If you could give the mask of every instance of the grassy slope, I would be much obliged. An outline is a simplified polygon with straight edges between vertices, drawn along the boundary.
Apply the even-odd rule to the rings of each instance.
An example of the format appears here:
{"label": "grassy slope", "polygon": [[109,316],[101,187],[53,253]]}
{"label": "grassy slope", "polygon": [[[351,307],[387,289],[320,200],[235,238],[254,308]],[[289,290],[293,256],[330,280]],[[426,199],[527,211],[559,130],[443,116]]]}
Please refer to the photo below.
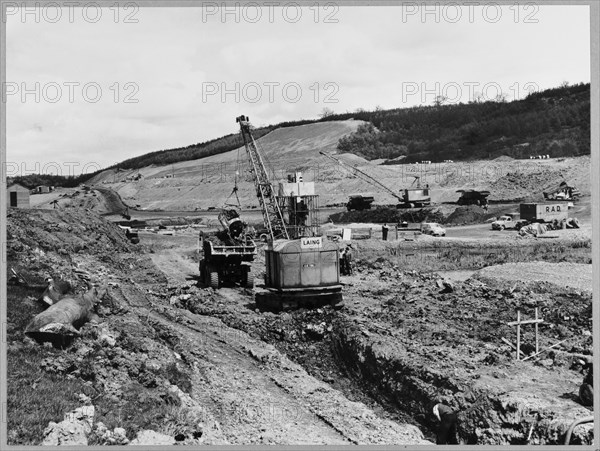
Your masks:
{"label": "grassy slope", "polygon": [[[150,429],[174,435],[188,427],[196,420],[164,386],[166,381],[188,392],[191,386],[187,370],[174,364],[163,330],[153,323],[139,318],[126,303],[144,300],[145,293],[134,287],[129,287],[126,298],[117,289],[102,305],[101,320],[116,336],[116,346],[108,347],[99,341],[95,327],[83,326],[81,336],[67,351],[40,345],[25,337],[23,331],[27,323],[44,309],[37,300],[42,295],[45,274],[64,274],[68,279],[75,280],[72,269],[81,265],[90,271],[93,281],[105,281],[107,276],[94,273],[101,267],[113,274],[121,274],[127,267],[127,274],[141,283],[151,281],[160,285],[162,279],[147,257],[128,244],[121,231],[92,213],[69,211],[11,210],[8,220],[7,271],[12,268],[25,277],[32,286],[9,285],[7,291],[7,390],[8,444],[36,445],[41,443],[43,432],[50,421],[61,422],[65,413],[83,405],[79,394],[89,396],[96,409],[95,421],[101,421],[109,428],[124,427],[130,440],[139,430]],[[150,375],[143,362],[146,357],[161,362],[161,370]],[[98,438],[91,434],[90,444],[98,444]],[[57,253],[59,246],[68,252],[67,256]],[[107,381],[116,382],[119,387],[110,387]]]}

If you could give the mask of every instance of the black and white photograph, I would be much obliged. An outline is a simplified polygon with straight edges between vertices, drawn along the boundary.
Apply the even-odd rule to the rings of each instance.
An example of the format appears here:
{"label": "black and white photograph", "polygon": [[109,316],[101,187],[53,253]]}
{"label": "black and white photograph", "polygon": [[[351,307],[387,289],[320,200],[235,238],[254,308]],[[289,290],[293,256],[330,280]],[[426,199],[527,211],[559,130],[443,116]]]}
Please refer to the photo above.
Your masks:
{"label": "black and white photograph", "polygon": [[43,446],[100,447],[249,447],[384,445],[400,449],[432,449],[439,446],[595,446],[598,432],[594,341],[600,339],[598,251],[599,193],[599,3],[592,1],[378,1],[1,1],[1,162],[0,445],[5,450]]}

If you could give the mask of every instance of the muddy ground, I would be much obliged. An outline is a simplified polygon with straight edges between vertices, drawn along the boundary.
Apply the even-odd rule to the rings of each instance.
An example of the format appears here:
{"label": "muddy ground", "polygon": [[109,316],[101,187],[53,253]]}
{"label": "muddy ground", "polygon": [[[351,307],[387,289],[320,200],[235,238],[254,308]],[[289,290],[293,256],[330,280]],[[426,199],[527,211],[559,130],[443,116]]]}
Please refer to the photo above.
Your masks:
{"label": "muddy ground", "polygon": [[[130,441],[143,429],[155,430],[187,444],[415,444],[434,439],[435,421],[430,413],[433,403],[442,401],[459,411],[459,436],[464,443],[493,444],[559,444],[572,420],[591,414],[578,401],[577,391],[583,378],[583,366],[591,357],[591,288],[561,286],[542,280],[524,281],[518,273],[498,279],[484,272],[449,283],[427,268],[424,258],[417,272],[397,258],[404,244],[367,240],[355,243],[361,250],[353,276],[343,278],[345,305],[340,311],[327,308],[279,313],[259,312],[249,290],[227,286],[217,291],[197,286],[197,231],[183,229],[172,236],[142,233],[139,246],[128,243],[122,231],[89,211],[13,211],[8,219],[8,265],[24,275],[32,285],[41,285],[46,274],[58,274],[77,282],[77,271],[86,271],[98,284],[109,284],[109,294],[97,308],[101,322],[84,326],[81,336],[65,351],[44,347],[22,336],[24,325],[42,308],[37,301],[39,287],[9,286],[8,363],[8,427],[10,444],[40,444],[48,421],[59,421],[65,412],[84,403],[97,405],[95,421],[112,428],[123,426]],[[517,308],[528,318],[537,306],[544,322],[540,327],[540,350],[566,340],[538,357],[516,363],[513,349],[501,339],[515,343],[515,330],[505,324],[516,319]],[[541,255],[548,275],[562,256],[537,244],[527,252],[511,254],[513,258],[529,260]],[[564,242],[563,253],[579,255],[570,270],[588,269],[591,248]],[[23,401],[30,412],[52,402],[60,406],[40,416],[21,416]],[[524,329],[522,350],[528,355],[535,351],[533,331]],[[591,443],[591,428],[578,427],[573,443]],[[88,437],[89,444],[107,443],[96,427]],[[456,257],[438,251],[435,261],[450,264]],[[260,251],[255,264],[259,276],[264,263]],[[61,386],[63,380],[73,385],[66,393]],[[485,256],[473,260],[485,267]]]}
{"label": "muddy ground", "polygon": [[[66,412],[82,405],[94,405],[96,413],[92,430],[81,444],[112,444],[103,429],[125,428],[128,442],[146,428],[167,435],[184,444],[413,444],[427,443],[417,426],[392,421],[376,413],[363,403],[352,401],[326,383],[314,377],[275,348],[238,330],[227,327],[218,318],[195,314],[171,304],[172,295],[185,286],[195,291],[189,298],[217,306],[227,301],[227,297],[210,289],[197,289],[194,279],[186,282],[188,269],[195,277],[193,258],[174,259],[167,252],[154,261],[163,267],[175,267],[182,271],[159,271],[150,257],[157,254],[147,242],[137,246],[129,245],[122,231],[91,211],[11,211],[8,218],[8,249],[9,267],[16,270],[29,284],[10,285],[8,305],[8,435],[10,444],[40,444],[48,435],[47,424],[61,420]],[[70,347],[61,350],[39,345],[22,334],[25,326],[42,308],[38,301],[46,275],[60,276],[69,280],[81,290],[84,284],[76,275],[83,271],[95,282],[109,287],[108,294],[96,308],[101,320],[86,325]]]}

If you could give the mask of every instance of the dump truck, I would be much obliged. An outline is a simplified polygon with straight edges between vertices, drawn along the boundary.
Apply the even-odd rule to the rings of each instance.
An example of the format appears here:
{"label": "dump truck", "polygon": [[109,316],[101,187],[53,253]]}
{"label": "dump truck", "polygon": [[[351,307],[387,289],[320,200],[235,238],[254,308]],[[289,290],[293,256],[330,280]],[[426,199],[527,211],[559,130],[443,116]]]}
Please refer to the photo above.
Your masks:
{"label": "dump truck", "polygon": [[487,196],[491,195],[489,191],[481,191],[468,189],[466,190],[457,190],[457,192],[461,194],[457,202],[458,205],[476,205],[483,206],[488,204]]}
{"label": "dump truck", "polygon": [[200,280],[205,286],[217,289],[222,285],[233,284],[238,284],[243,287],[252,288],[254,280],[251,274],[251,263],[256,255],[256,244],[250,239],[244,242],[236,242],[232,244],[220,242],[201,231],[199,237],[200,248],[203,255],[200,261],[199,266]]}
{"label": "dump truck", "polygon": [[520,205],[520,219],[531,222],[548,223],[556,220],[561,221],[568,218],[568,208],[566,204],[556,203],[524,203]]}
{"label": "dump truck", "polygon": [[371,205],[374,201],[374,197],[370,196],[355,195],[351,195],[348,202],[346,206],[348,211],[356,210],[361,211],[367,209],[371,209]]}

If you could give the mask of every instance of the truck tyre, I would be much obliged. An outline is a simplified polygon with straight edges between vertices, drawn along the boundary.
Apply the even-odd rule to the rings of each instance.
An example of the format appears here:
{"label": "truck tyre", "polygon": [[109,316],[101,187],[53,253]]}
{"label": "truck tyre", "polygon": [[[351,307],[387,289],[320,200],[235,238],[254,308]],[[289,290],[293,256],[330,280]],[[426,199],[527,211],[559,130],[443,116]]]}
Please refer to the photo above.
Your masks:
{"label": "truck tyre", "polygon": [[246,273],[246,271],[242,274],[241,281],[241,286],[244,287],[249,288],[253,288],[254,284],[254,276],[251,270],[249,269]]}
{"label": "truck tyre", "polygon": [[501,225],[500,228],[501,231],[505,230],[505,226],[503,225]]}
{"label": "truck tyre", "polygon": [[215,289],[219,288],[219,276],[218,272],[214,271],[210,272],[210,287]]}

